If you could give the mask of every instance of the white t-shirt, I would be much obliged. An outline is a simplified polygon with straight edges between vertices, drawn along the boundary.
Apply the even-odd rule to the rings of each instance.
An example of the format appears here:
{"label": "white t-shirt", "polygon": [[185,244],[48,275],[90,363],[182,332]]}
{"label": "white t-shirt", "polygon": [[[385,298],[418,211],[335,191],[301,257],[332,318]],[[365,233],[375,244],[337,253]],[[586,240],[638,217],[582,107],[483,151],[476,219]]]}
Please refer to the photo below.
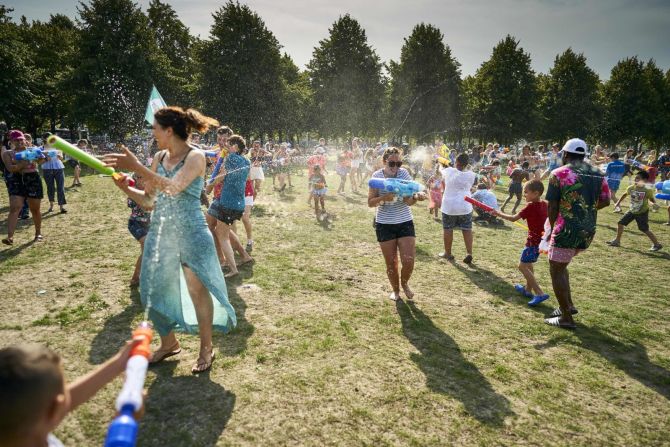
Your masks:
{"label": "white t-shirt", "polygon": [[474,183],[477,175],[471,171],[461,171],[452,167],[448,167],[441,170],[445,185],[441,208],[442,213],[449,215],[466,215],[471,213],[473,209],[471,204],[464,200],[465,196],[471,197],[470,190]]}

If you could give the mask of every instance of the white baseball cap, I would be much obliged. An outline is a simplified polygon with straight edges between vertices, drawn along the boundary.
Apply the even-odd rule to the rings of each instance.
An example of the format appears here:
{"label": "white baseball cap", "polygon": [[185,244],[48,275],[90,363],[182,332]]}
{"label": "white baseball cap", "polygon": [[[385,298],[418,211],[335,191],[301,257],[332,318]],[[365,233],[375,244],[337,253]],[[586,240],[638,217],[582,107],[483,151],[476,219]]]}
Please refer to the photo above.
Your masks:
{"label": "white baseball cap", "polygon": [[574,138],[567,141],[562,148],[562,152],[573,153],[577,154],[586,155],[588,146],[582,139]]}

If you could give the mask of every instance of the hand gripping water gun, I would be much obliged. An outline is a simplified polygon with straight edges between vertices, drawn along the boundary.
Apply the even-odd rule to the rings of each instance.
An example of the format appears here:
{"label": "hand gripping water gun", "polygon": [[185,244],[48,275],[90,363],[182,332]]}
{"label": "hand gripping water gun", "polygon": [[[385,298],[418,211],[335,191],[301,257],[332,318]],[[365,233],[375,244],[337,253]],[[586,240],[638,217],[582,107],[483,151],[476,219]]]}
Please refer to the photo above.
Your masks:
{"label": "hand gripping water gun", "polygon": [[388,193],[393,193],[400,199],[413,196],[415,194],[424,191],[425,187],[417,182],[413,181],[405,180],[394,178],[371,178],[368,184],[369,188],[373,188]]}
{"label": "hand gripping water gun", "polygon": [[[116,172],[112,167],[105,166],[105,164],[94,156],[83,151],[74,145],[57,136],[53,135],[47,138],[48,144],[58,149],[67,154],[71,157],[102,173],[103,174],[112,176],[115,180],[126,178],[126,174]],[[133,187],[135,184],[134,180],[130,179],[128,184]]]}
{"label": "hand gripping water gun", "polygon": [[[465,195],[464,199],[467,203],[468,202],[474,206],[479,208],[489,213],[493,214],[497,211],[495,209],[471,197]],[[512,223],[528,231],[528,227],[516,221],[513,221]]]}
{"label": "hand gripping water gun", "polygon": [[32,147],[20,152],[15,154],[15,161],[34,161],[38,159],[42,159],[47,156],[52,157],[57,155],[57,151],[53,150],[48,151],[44,151],[40,148],[36,147]]}
{"label": "hand gripping water gun", "polygon": [[661,200],[670,200],[670,180],[665,180],[667,181],[656,183],[655,188],[660,192],[655,195],[655,198]]}
{"label": "hand gripping water gun", "polygon": [[437,155],[436,154],[435,159],[436,161],[442,165],[447,167],[451,165],[451,164],[450,160],[444,157]]}
{"label": "hand gripping water gun", "polygon": [[123,387],[116,400],[116,408],[119,414],[109,426],[104,447],[135,447],[138,429],[138,424],[133,415],[142,408],[142,393],[148,366],[148,358],[151,354],[150,345],[153,333],[150,322],[144,321],[133,332],[133,339],[141,337],[142,341],[132,349],[126,367],[126,375]]}

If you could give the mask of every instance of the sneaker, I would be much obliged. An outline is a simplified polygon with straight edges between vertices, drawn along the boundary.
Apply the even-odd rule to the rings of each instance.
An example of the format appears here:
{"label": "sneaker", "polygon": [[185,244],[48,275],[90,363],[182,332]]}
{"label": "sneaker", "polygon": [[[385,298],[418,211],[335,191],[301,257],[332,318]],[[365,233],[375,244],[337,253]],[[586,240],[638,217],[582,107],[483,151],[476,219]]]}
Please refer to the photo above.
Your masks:
{"label": "sneaker", "polygon": [[545,295],[535,295],[527,304],[532,307],[536,306],[546,300],[550,298],[548,294],[543,294]]}
{"label": "sneaker", "polygon": [[656,252],[662,249],[664,247],[660,244],[654,244],[649,250],[653,252]]}
{"label": "sneaker", "polygon": [[620,245],[619,241],[615,240],[610,240],[612,241],[607,241],[606,244],[613,247],[620,247]]}
{"label": "sneaker", "polygon": [[463,260],[464,263],[469,265],[470,264],[472,263],[473,259],[472,255],[468,254]]}
{"label": "sneaker", "polygon": [[515,290],[519,293],[525,297],[529,298],[533,298],[533,297],[532,293],[531,293],[524,288],[526,287],[521,284],[515,284],[514,287]]}
{"label": "sneaker", "polygon": [[253,249],[253,242],[247,242],[245,250],[247,253],[251,254],[251,253]]}

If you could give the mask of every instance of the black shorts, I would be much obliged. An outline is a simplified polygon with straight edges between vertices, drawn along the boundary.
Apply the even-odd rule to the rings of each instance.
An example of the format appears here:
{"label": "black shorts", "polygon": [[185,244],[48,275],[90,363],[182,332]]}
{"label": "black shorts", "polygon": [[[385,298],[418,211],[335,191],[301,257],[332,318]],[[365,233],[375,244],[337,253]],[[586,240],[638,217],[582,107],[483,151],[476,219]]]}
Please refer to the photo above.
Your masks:
{"label": "black shorts", "polygon": [[640,231],[644,232],[649,231],[648,215],[648,211],[643,213],[637,214],[633,213],[629,211],[624,214],[618,223],[624,226],[626,226],[634,220],[636,221],[637,226]]}
{"label": "black shorts", "polygon": [[7,189],[10,196],[17,196],[34,199],[43,199],[43,188],[41,178],[38,172],[34,172],[32,173],[27,173],[23,174],[17,173],[10,173],[6,178]]}
{"label": "black shorts", "polygon": [[415,237],[415,231],[413,221],[412,220],[397,224],[384,224],[375,222],[375,229],[378,243],[384,242],[405,237]]}
{"label": "black shorts", "polygon": [[149,222],[143,222],[133,219],[129,219],[128,224],[128,229],[132,236],[138,241],[147,235],[149,230],[150,224]]}
{"label": "black shorts", "polygon": [[240,220],[244,214],[244,210],[234,210],[225,208],[220,205],[216,202],[215,202],[210,205],[208,210],[208,214],[216,218],[216,219],[229,225],[232,225],[236,220]]}
{"label": "black shorts", "polygon": [[69,159],[71,160],[67,160],[68,165],[73,168],[80,165],[80,162],[78,160],[74,159]]}
{"label": "black shorts", "polygon": [[509,186],[508,190],[510,194],[521,194],[523,190],[523,188],[522,183],[512,182]]}

